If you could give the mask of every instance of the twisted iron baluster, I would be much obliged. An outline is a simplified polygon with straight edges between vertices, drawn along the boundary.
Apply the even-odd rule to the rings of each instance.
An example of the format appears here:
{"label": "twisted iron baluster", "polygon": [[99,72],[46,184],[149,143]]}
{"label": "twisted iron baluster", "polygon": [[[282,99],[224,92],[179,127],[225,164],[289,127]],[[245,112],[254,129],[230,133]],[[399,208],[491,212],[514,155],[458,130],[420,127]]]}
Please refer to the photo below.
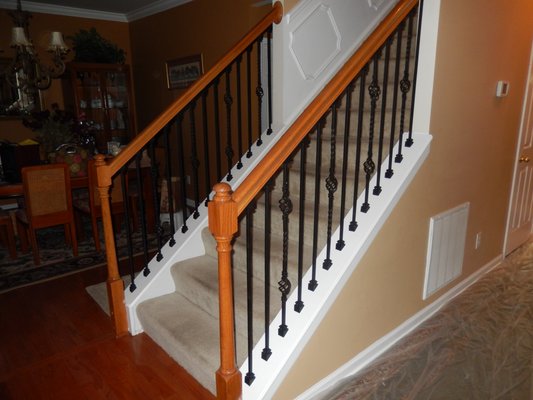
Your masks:
{"label": "twisted iron baluster", "polygon": [[228,169],[227,178],[226,178],[228,182],[232,180],[233,176],[231,170],[233,163],[233,158],[234,154],[232,142],[232,129],[231,118],[232,110],[233,98],[231,94],[231,82],[230,80],[231,66],[227,68],[225,73],[226,89],[224,97],[224,101],[226,106],[226,129],[227,127],[226,144],[225,152],[227,159],[227,165]]}
{"label": "twisted iron baluster", "polygon": [[239,157],[236,168],[241,169],[243,165],[242,162],[243,149],[242,136],[242,106],[241,83],[241,69],[242,57],[241,55],[236,58],[236,80],[237,86],[236,90],[237,102],[237,127],[238,157]]}
{"label": "twisted iron baluster", "polygon": [[196,129],[196,121],[195,117],[196,99],[190,103],[189,112],[190,120],[191,146],[192,183],[194,192],[194,207],[193,218],[196,219],[199,217],[199,207],[200,203],[199,186],[199,168],[200,162],[198,158],[197,146]]}
{"label": "twisted iron baluster", "polygon": [[378,147],[377,172],[376,175],[376,184],[373,190],[373,195],[378,195],[382,192],[382,188],[380,184],[383,152],[384,136],[385,121],[387,100],[387,91],[390,55],[390,48],[393,38],[391,35],[387,40],[385,46],[385,62],[383,76],[383,85],[382,83],[383,90],[381,98],[382,102],[380,120],[379,142]]}
{"label": "twisted iron baluster", "polygon": [[414,142],[412,137],[414,117],[414,110],[416,90],[417,75],[418,69],[418,64],[420,45],[420,34],[421,30],[422,22],[423,0],[421,0],[418,6],[414,8],[410,15],[413,19],[418,10],[418,24],[416,41],[415,56],[415,61],[413,75],[413,85],[411,104],[410,118],[410,122],[408,138],[406,141],[406,147],[411,147]]}
{"label": "twisted iron baluster", "polygon": [[272,39],[272,27],[270,27],[267,34],[267,57],[268,69],[267,73],[268,79],[268,111],[269,117],[268,122],[267,135],[270,135],[272,132],[273,113],[272,106],[272,57],[271,53]]}
{"label": "twisted iron baluster", "polygon": [[206,89],[202,94],[202,109],[203,131],[203,140],[205,169],[205,173],[204,175],[205,179],[206,195],[205,205],[207,206],[209,200],[211,184],[211,178],[210,171],[211,167],[210,158],[209,134],[208,129],[207,101],[208,92]]}
{"label": "twisted iron baluster", "polygon": [[181,188],[181,198],[180,198],[182,210],[183,220],[183,224],[181,229],[183,233],[187,232],[188,228],[187,223],[188,214],[187,203],[187,186],[187,180],[185,172],[185,155],[183,141],[183,131],[182,127],[183,119],[183,114],[181,113],[176,116],[177,143],[178,167],[178,173],[180,178]]}
{"label": "twisted iron baluster", "polygon": [[316,139],[315,177],[315,183],[314,187],[315,191],[314,202],[314,214],[313,237],[312,262],[312,277],[308,284],[308,290],[314,291],[318,285],[318,282],[316,278],[316,273],[317,265],[316,265],[318,245],[318,235],[319,215],[320,193],[320,177],[322,150],[322,133],[325,122],[325,116],[318,123],[316,129],[317,134]]}
{"label": "twisted iron baluster", "polygon": [[348,86],[346,90],[346,98],[344,132],[343,153],[343,157],[341,185],[341,200],[339,220],[339,238],[336,244],[336,249],[341,250],[345,247],[345,242],[343,238],[344,232],[344,219],[346,195],[346,188],[348,161],[349,154],[348,153],[351,112],[352,94],[355,88],[355,83],[353,80]]}
{"label": "twisted iron baluster", "polygon": [[154,216],[158,246],[156,260],[160,262],[163,257],[161,252],[162,244],[162,237],[163,233],[160,218],[160,214],[159,199],[157,187],[158,174],[158,170],[156,162],[155,149],[155,141],[150,141],[149,146],[149,154],[151,161],[151,174],[152,178],[151,182],[152,190],[152,194],[154,201]]}
{"label": "twisted iron baluster", "polygon": [[331,109],[332,111],[332,116],[330,140],[330,159],[329,174],[326,180],[325,186],[328,192],[328,212],[327,225],[326,248],[326,257],[323,262],[322,268],[328,271],[332,264],[331,257],[331,244],[332,222],[334,195],[337,189],[338,182],[335,176],[336,139],[337,125],[338,99],[333,104]]}
{"label": "twisted iron baluster", "polygon": [[283,230],[283,235],[282,274],[281,279],[278,283],[278,287],[281,293],[281,302],[282,322],[278,329],[278,334],[283,337],[288,331],[288,327],[286,323],[286,306],[287,298],[291,288],[291,283],[288,278],[288,248],[289,226],[289,215],[292,211],[293,207],[290,197],[289,188],[289,161],[285,161],[283,165],[283,174],[282,197],[279,201],[279,207],[282,212]]}
{"label": "twisted iron baluster", "polygon": [[375,123],[375,117],[377,102],[381,93],[381,89],[378,83],[378,61],[381,54],[381,49],[373,56],[373,74],[372,81],[368,89],[371,100],[370,120],[369,129],[369,140],[367,158],[363,165],[365,173],[365,200],[361,207],[361,212],[367,212],[370,207],[368,200],[369,194],[369,185],[372,173],[375,171],[375,164],[372,159],[373,155],[373,143]]}
{"label": "twisted iron baluster", "polygon": [[258,136],[257,145],[260,146],[262,145],[262,104],[264,93],[262,85],[261,72],[261,44],[264,37],[260,36],[257,41],[257,68],[258,78],[256,92],[258,103]]}
{"label": "twisted iron baluster", "polygon": [[219,109],[219,84],[221,78],[217,77],[214,82],[213,87],[213,93],[214,119],[215,135],[216,157],[216,163],[217,181],[220,181],[222,178],[222,162],[221,157],[222,153],[221,146],[220,118]]}
{"label": "twisted iron baluster", "polygon": [[254,343],[253,334],[253,217],[256,207],[255,201],[252,201],[246,209],[246,234],[247,256],[246,260],[247,282],[247,327],[248,366],[248,371],[245,376],[245,383],[251,385],[255,379],[255,375],[253,372],[253,367],[252,363],[253,359],[252,355]]}
{"label": "twisted iron baluster", "polygon": [[120,181],[123,198],[125,219],[124,223],[126,231],[126,236],[128,256],[128,261],[129,273],[131,282],[129,286],[130,292],[133,292],[137,288],[135,282],[135,274],[133,258],[133,245],[131,227],[131,219],[130,210],[129,195],[127,186],[126,181],[128,177],[128,168],[129,164],[125,164],[120,170]]}
{"label": "twisted iron baluster", "polygon": [[169,134],[171,127],[171,122],[165,126],[163,133],[163,138],[165,145],[165,155],[166,161],[165,170],[167,189],[168,208],[171,238],[170,239],[169,244],[171,247],[176,243],[174,237],[175,233],[174,212],[174,197],[175,195],[172,190],[171,173],[172,168],[171,168],[170,145]]}
{"label": "twisted iron baluster", "polygon": [[265,299],[265,315],[264,319],[265,341],[265,346],[262,351],[262,359],[268,360],[272,353],[272,351],[269,346],[270,328],[270,264],[271,242],[271,196],[274,184],[274,179],[272,179],[264,186],[265,208],[265,241],[264,245],[265,259],[264,265]]}
{"label": "twisted iron baluster", "polygon": [[396,57],[394,77],[394,87],[393,100],[391,121],[391,125],[389,147],[389,155],[388,168],[385,174],[385,178],[391,178],[394,172],[392,166],[393,156],[393,152],[395,141],[396,118],[397,108],[398,93],[399,77],[401,60],[402,40],[403,31],[405,26],[404,20],[397,29]]}
{"label": "twisted iron baluster", "polygon": [[[402,93],[402,100],[400,118],[400,127],[398,147],[398,151],[395,157],[395,163],[401,163],[403,159],[402,148],[405,122],[405,118],[407,95],[411,87],[411,83],[409,79],[409,68],[411,48],[412,30],[412,19],[409,19],[408,26],[407,38],[406,51],[406,58],[404,66],[404,71],[402,80],[400,82],[400,89]],[[410,107],[414,107],[413,103]]]}
{"label": "twisted iron baluster", "polygon": [[143,150],[141,150],[135,157],[136,178],[138,189],[140,201],[139,203],[141,219],[141,234],[143,246],[143,256],[144,260],[143,275],[148,276],[151,272],[148,266],[149,261],[148,246],[147,228],[146,217],[146,211],[145,202],[143,197],[144,191],[144,185],[142,177],[141,164]]}
{"label": "twisted iron baluster", "polygon": [[359,96],[358,120],[355,155],[356,161],[355,161],[354,184],[353,198],[352,219],[349,225],[349,231],[356,231],[358,224],[356,220],[357,204],[359,185],[360,166],[363,123],[366,77],[369,70],[368,63],[362,70],[359,76],[360,85]]}
{"label": "twisted iron baluster", "polygon": [[302,283],[303,273],[304,251],[303,244],[304,246],[304,233],[305,211],[306,170],[307,156],[307,150],[310,143],[309,134],[302,141],[300,145],[300,181],[299,204],[299,228],[298,251],[298,283],[297,287],[298,293],[298,298],[294,306],[294,310],[300,313],[304,306],[302,299]]}
{"label": "twisted iron baluster", "polygon": [[248,114],[248,148],[246,156],[249,159],[252,155],[251,149],[253,144],[252,129],[253,131],[252,122],[252,92],[251,94],[252,89],[251,74],[252,73],[251,68],[251,58],[252,46],[249,46],[246,51],[247,61],[247,92]]}

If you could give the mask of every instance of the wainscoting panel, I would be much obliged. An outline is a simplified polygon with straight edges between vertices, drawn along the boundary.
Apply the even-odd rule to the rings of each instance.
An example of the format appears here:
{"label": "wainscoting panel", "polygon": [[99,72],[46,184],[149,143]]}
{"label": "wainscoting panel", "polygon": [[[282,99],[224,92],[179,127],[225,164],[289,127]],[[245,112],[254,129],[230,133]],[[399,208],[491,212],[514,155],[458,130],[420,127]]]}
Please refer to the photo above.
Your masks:
{"label": "wainscoting panel", "polygon": [[457,207],[435,216],[430,219],[428,247],[424,290],[423,297],[425,299],[460,275],[462,271],[469,207],[469,203],[465,203]]}

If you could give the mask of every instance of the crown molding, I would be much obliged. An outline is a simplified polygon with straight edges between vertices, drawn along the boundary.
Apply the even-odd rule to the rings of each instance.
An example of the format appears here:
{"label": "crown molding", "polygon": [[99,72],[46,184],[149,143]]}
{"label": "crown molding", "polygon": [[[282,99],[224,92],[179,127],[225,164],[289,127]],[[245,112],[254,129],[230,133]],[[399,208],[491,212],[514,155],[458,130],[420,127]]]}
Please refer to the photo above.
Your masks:
{"label": "crown molding", "polygon": [[[34,12],[85,18],[123,22],[129,22],[149,16],[192,1],[193,0],[160,0],[153,3],[130,12],[126,14],[87,9],[81,8],[57,5],[34,2],[24,1],[23,9],[27,11]],[[9,9],[16,9],[17,4],[15,0],[0,0],[0,8]]]}

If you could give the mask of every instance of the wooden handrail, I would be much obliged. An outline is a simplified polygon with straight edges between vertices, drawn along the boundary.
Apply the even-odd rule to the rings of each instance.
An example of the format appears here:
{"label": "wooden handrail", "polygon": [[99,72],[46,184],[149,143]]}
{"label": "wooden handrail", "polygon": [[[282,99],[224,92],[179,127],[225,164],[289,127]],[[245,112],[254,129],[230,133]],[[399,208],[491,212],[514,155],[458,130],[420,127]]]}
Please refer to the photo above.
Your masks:
{"label": "wooden handrail", "polygon": [[122,151],[110,162],[105,166],[101,166],[98,170],[98,178],[99,184],[106,185],[110,185],[112,177],[115,173],[131,159],[182,110],[195,98],[221,73],[234,61],[237,56],[247,49],[252,42],[270,26],[274,23],[278,24],[281,20],[283,16],[283,7],[280,2],[276,2],[270,12],[211,68],[196,81],[177,99],[130,142],[126,148]]}
{"label": "wooden handrail", "polygon": [[232,198],[237,204],[238,216],[242,213],[250,202],[260,191],[272,176],[292,153],[303,139],[311,130],[343,91],[369,61],[375,53],[417,4],[419,0],[401,0],[335,76],[316,97],[275,145],[234,192]]}

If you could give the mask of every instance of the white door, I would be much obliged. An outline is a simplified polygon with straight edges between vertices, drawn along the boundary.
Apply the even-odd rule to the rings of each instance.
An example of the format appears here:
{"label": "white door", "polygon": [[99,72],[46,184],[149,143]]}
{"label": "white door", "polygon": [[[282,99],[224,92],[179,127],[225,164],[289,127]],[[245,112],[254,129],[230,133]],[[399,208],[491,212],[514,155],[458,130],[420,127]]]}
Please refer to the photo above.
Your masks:
{"label": "white door", "polygon": [[533,49],[530,60],[527,84],[523,107],[516,161],[510,206],[505,249],[505,255],[509,253],[528,240],[532,232],[533,222]]}

